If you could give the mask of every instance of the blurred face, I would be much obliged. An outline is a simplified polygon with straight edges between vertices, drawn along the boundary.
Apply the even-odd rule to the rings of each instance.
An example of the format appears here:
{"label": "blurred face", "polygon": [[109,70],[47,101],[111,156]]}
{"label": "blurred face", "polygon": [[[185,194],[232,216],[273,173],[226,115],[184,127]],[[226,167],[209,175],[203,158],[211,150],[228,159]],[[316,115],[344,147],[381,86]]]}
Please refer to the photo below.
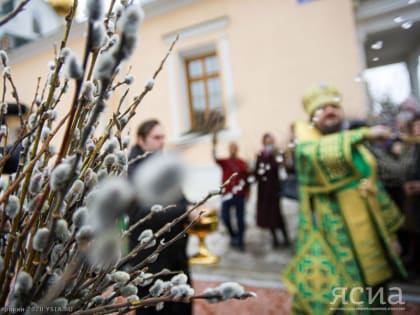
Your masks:
{"label": "blurred face", "polygon": [[270,135],[265,135],[263,139],[263,145],[266,146],[274,145],[274,138]]}
{"label": "blurred face", "polygon": [[152,128],[148,134],[145,139],[139,138],[141,147],[146,151],[153,152],[154,152],[163,150],[165,143],[165,134],[163,128],[160,124],[158,124]]}
{"label": "blurred face", "polygon": [[229,152],[230,156],[234,156],[232,157],[236,156],[236,155],[238,151],[238,145],[236,143],[232,142],[229,145]]}
{"label": "blurred face", "polygon": [[314,124],[316,128],[324,134],[328,134],[336,132],[341,130],[342,125],[343,121],[343,113],[342,108],[334,105],[327,105],[320,110],[315,113],[314,118]]}
{"label": "blurred face", "polygon": [[412,123],[412,134],[415,136],[420,136],[420,120],[417,120]]}

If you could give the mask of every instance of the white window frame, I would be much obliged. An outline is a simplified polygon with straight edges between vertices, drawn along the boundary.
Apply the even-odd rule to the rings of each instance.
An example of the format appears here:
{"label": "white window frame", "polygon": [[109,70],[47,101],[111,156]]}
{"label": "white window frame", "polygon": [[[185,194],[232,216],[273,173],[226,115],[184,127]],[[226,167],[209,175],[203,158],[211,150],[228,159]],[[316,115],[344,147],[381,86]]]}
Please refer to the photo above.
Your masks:
{"label": "white window frame", "polygon": [[[170,55],[167,62],[170,104],[173,128],[170,143],[175,145],[186,143],[201,143],[211,141],[211,134],[205,134],[191,133],[185,134],[190,128],[190,115],[187,79],[185,68],[185,60],[191,57],[212,52],[216,52],[220,66],[219,75],[221,80],[225,114],[226,115],[225,128],[219,132],[219,139],[224,140],[230,140],[238,138],[241,134],[237,118],[232,67],[230,59],[230,50],[228,37],[225,31],[215,39],[190,47],[181,49]],[[170,44],[178,33],[181,40],[217,31],[226,29],[228,22],[228,17],[221,17],[163,36],[165,43]]]}

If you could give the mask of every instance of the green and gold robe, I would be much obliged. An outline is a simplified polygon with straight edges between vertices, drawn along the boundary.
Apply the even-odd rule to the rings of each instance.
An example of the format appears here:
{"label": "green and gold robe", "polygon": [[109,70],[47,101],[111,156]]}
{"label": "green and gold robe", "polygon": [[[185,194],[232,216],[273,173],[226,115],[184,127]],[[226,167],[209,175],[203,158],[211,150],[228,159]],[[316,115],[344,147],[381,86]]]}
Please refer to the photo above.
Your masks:
{"label": "green and gold robe", "polygon": [[[369,130],[364,128],[322,136],[314,128],[310,128],[306,123],[301,122],[294,127],[298,142],[295,151],[295,159],[299,189],[299,213],[296,255],[284,273],[284,279],[289,291],[294,294],[293,311],[298,314],[332,314],[336,313],[359,314],[356,308],[368,308],[366,294],[361,289],[349,299],[349,304],[342,305],[342,300],[334,298],[333,292],[339,288],[370,287],[382,284],[397,274],[404,276],[405,271],[391,244],[397,230],[403,222],[403,218],[395,205],[385,192],[377,177],[377,169],[374,157],[363,144],[369,137]],[[355,305],[350,304],[355,300]]]}

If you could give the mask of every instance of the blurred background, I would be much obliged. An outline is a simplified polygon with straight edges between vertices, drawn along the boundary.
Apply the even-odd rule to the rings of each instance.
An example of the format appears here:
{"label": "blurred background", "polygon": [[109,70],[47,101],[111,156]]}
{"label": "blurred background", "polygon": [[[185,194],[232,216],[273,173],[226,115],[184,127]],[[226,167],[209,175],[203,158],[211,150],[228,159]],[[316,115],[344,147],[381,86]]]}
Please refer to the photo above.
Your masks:
{"label": "blurred background", "polygon": [[[348,120],[380,121],[390,113],[398,113],[399,106],[409,98],[419,99],[420,15],[420,1],[412,0],[141,0],[146,18],[140,30],[140,40],[136,52],[120,71],[121,75],[132,74],[135,78],[128,95],[128,100],[141,93],[144,85],[152,76],[176,35],[180,37],[156,82],[154,89],[143,102],[137,115],[130,122],[130,136],[134,145],[136,129],[140,122],[149,118],[159,118],[166,130],[168,147],[182,152],[187,162],[190,175],[185,186],[185,193],[189,199],[196,200],[220,184],[221,173],[211,157],[211,130],[219,129],[220,154],[227,154],[227,143],[233,140],[239,142],[240,154],[252,167],[260,145],[261,134],[268,131],[274,134],[280,147],[285,148],[290,138],[290,127],[293,122],[305,117],[301,102],[303,91],[311,84],[323,82],[334,83],[343,94],[344,110]],[[273,251],[268,245],[269,234],[255,227],[255,186],[247,205],[247,240],[249,250],[244,253],[232,251],[229,247],[222,227],[207,238],[208,247],[223,259],[214,266],[194,266],[193,277],[202,287],[208,281],[235,279],[249,285],[270,301],[268,308],[261,309],[264,300],[253,301],[258,306],[247,306],[240,314],[279,314],[280,309],[286,314],[291,298],[284,293],[280,275],[293,253],[291,248]],[[48,62],[53,59],[64,30],[64,16],[72,4],[72,0],[31,0],[17,17],[0,28],[0,49],[7,51],[20,99],[27,103],[32,103],[39,76],[44,83],[48,73]],[[83,52],[86,26],[83,9],[79,9],[77,21],[70,35],[69,46],[76,52]],[[283,206],[293,240],[295,233],[297,204],[295,200],[283,198]],[[0,16],[5,16],[19,4],[20,0],[0,0]],[[122,92],[116,91],[109,101],[110,108],[103,118],[104,123],[121,98]],[[197,308],[201,314],[224,314],[223,310],[200,304]],[[406,296],[413,303],[418,303],[418,288],[410,283]],[[196,251],[198,241],[192,238],[190,246],[191,255]],[[215,199],[206,206],[218,209],[220,201]],[[79,1],[79,7],[83,8],[84,1]]]}

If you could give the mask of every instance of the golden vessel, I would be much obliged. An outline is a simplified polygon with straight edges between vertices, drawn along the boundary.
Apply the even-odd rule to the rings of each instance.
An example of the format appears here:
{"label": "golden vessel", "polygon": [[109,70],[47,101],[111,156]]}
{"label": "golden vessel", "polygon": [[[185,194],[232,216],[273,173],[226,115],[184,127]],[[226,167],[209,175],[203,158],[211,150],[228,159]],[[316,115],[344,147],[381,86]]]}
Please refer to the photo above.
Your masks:
{"label": "golden vessel", "polygon": [[216,264],[220,261],[220,257],[210,252],[207,248],[205,241],[206,236],[211,233],[217,231],[218,221],[217,211],[212,211],[207,214],[203,215],[195,225],[189,230],[189,234],[198,236],[199,242],[199,246],[198,253],[189,259],[190,264],[211,265]]}
{"label": "golden vessel", "polygon": [[48,0],[48,4],[54,9],[57,14],[61,16],[65,16],[69,14],[72,7],[73,7],[74,1],[72,0]]}

